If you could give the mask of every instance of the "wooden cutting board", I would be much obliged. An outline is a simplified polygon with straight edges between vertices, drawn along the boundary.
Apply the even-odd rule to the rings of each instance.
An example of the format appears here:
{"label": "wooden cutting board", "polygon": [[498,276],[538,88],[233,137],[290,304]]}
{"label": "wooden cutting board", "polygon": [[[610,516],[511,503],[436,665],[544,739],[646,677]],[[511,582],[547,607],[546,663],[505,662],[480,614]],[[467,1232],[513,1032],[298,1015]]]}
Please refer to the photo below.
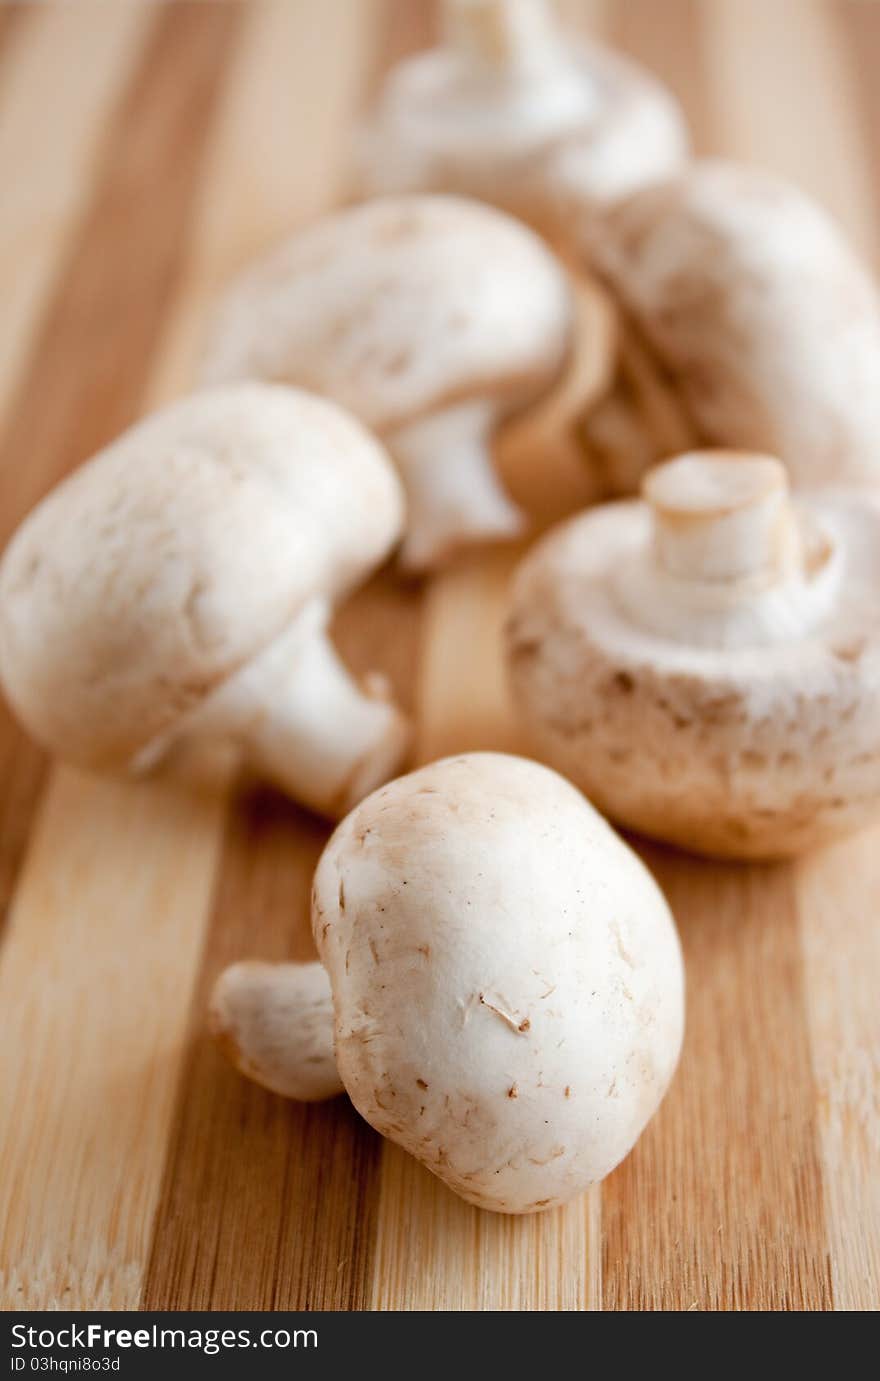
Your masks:
{"label": "wooden cutting board", "polygon": [[[468,1207],[362,1123],[346,1103],[302,1109],[249,1086],[224,1065],[204,1035],[204,997],[221,965],[244,954],[278,957],[308,953],[306,902],[311,871],[326,834],[322,825],[214,759],[140,783],[100,781],[45,761],[0,710],[0,1294],[4,1307],[309,1308],[325,1309],[876,1308],[880,1299],[880,830],[787,867],[723,867],[644,849],[678,917],[689,969],[688,1032],[680,1073],[661,1112],[628,1161],[604,1184],[563,1212],[509,1221]],[[0,6],[0,542],[50,485],[142,411],[187,389],[207,304],[229,274],[286,228],[315,214],[344,191],[346,154],[359,107],[388,61],[429,38],[435,16],[421,0],[294,0],[156,5],[80,3]],[[876,259],[880,210],[880,7],[869,0],[574,0],[567,16],[639,57],[675,87],[693,123],[698,151],[752,158],[793,176],[834,208],[865,252]],[[522,748],[506,701],[497,635],[512,553],[473,558],[419,589],[382,576],[341,615],[338,639],[354,666],[384,668],[417,718],[419,759],[474,747]]]}

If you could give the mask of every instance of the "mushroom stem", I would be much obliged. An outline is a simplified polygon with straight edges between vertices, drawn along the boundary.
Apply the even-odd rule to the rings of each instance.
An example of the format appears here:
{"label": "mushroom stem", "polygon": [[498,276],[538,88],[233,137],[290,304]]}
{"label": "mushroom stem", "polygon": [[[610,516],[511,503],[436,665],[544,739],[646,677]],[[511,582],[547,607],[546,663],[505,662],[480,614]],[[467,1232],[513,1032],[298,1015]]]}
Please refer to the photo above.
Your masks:
{"label": "mushroom stem", "polygon": [[319,1101],[336,1096],[344,1091],[334,1058],[334,1015],[329,978],[321,963],[270,963],[258,961],[242,961],[224,970],[213,989],[209,1009],[209,1025],[211,1033],[230,1062],[241,1072],[273,1092],[301,1101]]}
{"label": "mushroom stem", "polygon": [[491,445],[498,405],[480,400],[457,404],[398,430],[385,439],[400,469],[407,498],[407,527],[400,558],[403,567],[416,573],[441,562],[459,546],[468,543],[511,539],[521,534],[526,525],[525,516],[505,493],[494,468]]}
{"label": "mushroom stem", "polygon": [[507,73],[533,71],[557,61],[561,50],[558,32],[546,0],[444,0],[443,27],[447,44],[467,61],[479,66]]}
{"label": "mushroom stem", "polygon": [[671,576],[703,582],[746,582],[761,588],[791,574],[802,561],[799,536],[791,506],[786,471],[780,462],[772,458],[727,452],[692,452],[649,471],[642,489],[653,513],[655,553],[658,562]]}
{"label": "mushroom stem", "polygon": [[409,728],[403,716],[391,702],[382,678],[371,678],[362,690],[353,680],[336,653],[327,633],[329,606],[321,599],[311,601],[282,635],[210,696],[186,725],[188,735],[225,735],[238,741],[252,763],[313,810],[332,817],[343,817],[361,798],[395,774],[409,744]]}

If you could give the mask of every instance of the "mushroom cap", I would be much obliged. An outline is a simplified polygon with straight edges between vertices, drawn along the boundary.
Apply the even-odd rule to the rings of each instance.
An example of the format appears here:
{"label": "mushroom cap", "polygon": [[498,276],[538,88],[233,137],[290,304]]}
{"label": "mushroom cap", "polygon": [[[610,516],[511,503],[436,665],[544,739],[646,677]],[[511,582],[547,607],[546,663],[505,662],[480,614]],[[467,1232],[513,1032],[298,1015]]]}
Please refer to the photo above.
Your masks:
{"label": "mushroom cap", "polygon": [[687,163],[690,143],[687,127],[680,107],[673,94],[648,71],[619,54],[594,45],[583,46],[583,61],[592,73],[597,86],[597,118],[571,130],[549,153],[543,171],[544,197],[553,199],[555,217],[564,233],[571,230],[573,220],[586,217],[643,187],[671,177]]}
{"label": "mushroom cap", "polygon": [[295,234],[233,286],[219,309],[207,350],[202,377],[213,383],[251,377],[298,384],[344,404],[371,428],[384,433],[453,402],[472,397],[497,398],[502,405],[519,404],[546,387],[561,368],[570,343],[572,309],[566,274],[535,233],[490,207],[450,197],[400,197],[375,201],[331,215]]}
{"label": "mushroom cap", "polygon": [[704,442],[777,455],[786,463],[796,484],[876,481],[880,468],[880,304],[875,285],[830,216],[795,188],[762,169],[711,160],[693,163],[676,178],[635,192],[596,220],[586,218],[583,245],[593,264],[604,274],[680,392]]}
{"label": "mushroom cap", "polygon": [[[506,633],[507,657],[514,694],[542,757],[561,768],[611,818],[638,831],[714,856],[769,858],[791,855],[866,823],[880,812],[880,501],[865,494],[827,491],[800,497],[801,517],[824,536],[834,553],[834,581],[815,602],[816,618],[800,631],[787,621],[787,604],[759,603],[724,621],[726,645],[708,645],[696,606],[685,624],[645,598],[643,624],[625,596],[629,575],[643,558],[653,534],[649,506],[640,500],[606,505],[558,526],[533,549],[516,573]],[[807,581],[825,579],[820,570]]]}
{"label": "mushroom cap", "polygon": [[333,989],[338,1069],[353,1103],[374,1127],[410,1152],[469,1202],[500,1211],[519,1214],[557,1205],[604,1176],[625,1156],[661,1100],[677,1063],[683,1028],[683,969],[677,936],[666,902],[642,863],[568,782],[536,763],[500,754],[478,753],[440,761],[397,780],[363,801],[336,830],[319,863],[314,882],[312,928]]}
{"label": "mushroom cap", "polygon": [[450,48],[439,48],[405,60],[390,75],[359,153],[363,180],[373,192],[438,191],[476,196],[543,224],[560,222],[564,231],[569,202],[580,210],[674,171],[687,157],[688,139],[683,119],[673,96],[642,67],[601,46],[569,39],[547,60],[524,72],[500,73],[467,64]]}
{"label": "mushroom cap", "polygon": [[285,629],[305,603],[317,595],[333,598],[362,580],[387,554],[402,530],[402,498],[398,480],[380,445],[339,408],[319,398],[278,386],[248,384],[191,396],[154,414],[124,434],[51,492],[19,527],[0,565],[0,677],[13,707],[36,740],[71,761],[98,767],[122,765],[164,733]]}

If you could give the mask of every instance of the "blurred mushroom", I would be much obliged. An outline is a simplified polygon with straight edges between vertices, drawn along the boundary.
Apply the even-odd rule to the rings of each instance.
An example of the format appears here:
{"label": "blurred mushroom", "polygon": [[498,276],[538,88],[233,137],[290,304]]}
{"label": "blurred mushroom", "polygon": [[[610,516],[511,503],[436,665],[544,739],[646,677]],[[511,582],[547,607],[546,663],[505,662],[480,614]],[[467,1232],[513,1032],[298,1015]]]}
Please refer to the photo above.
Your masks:
{"label": "blurred mushroom", "polygon": [[[880,480],[880,302],[875,284],[831,218],[799,191],[761,169],[707,161],[695,163],[673,180],[636,192],[595,220],[587,194],[582,230],[583,257],[604,276],[623,312],[620,362],[615,385],[585,421],[586,444],[598,477],[610,475],[609,492],[631,492],[648,464],[697,444],[771,453],[784,461],[796,486]],[[577,219],[576,197],[569,213]]]}
{"label": "blurred mushroom", "polygon": [[407,745],[408,729],[381,685],[356,686],[338,658],[325,631],[334,601],[363,580],[388,554],[401,532],[402,498],[395,473],[378,443],[335,405],[287,388],[254,384],[203,393],[176,403],[131,429],[48,495],[18,529],[0,565],[0,679],[13,706],[32,735],[51,752],[88,768],[119,769],[149,765],[180,737],[205,736],[238,740],[250,760],[298,800],[331,816],[342,812],[396,769]]}
{"label": "blurred mushroom", "polygon": [[360,148],[360,181],[368,192],[441,191],[478,196],[532,222],[553,238],[566,238],[564,189],[575,179],[582,205],[588,196],[598,206],[677,168],[687,155],[687,138],[682,118],[672,96],[645,71],[616,54],[560,30],[545,0],[445,0],[443,46],[404,60],[389,75]]}
{"label": "blurred mushroom", "polygon": [[222,303],[207,348],[203,377],[209,384],[255,377],[301,385],[342,403],[385,440],[400,469],[409,507],[401,562],[414,571],[436,565],[464,543],[515,537],[525,520],[499,483],[492,461],[492,439],[500,422],[546,393],[560,376],[572,346],[572,301],[566,276],[554,257],[531,231],[491,208],[451,197],[404,197],[376,201],[326,217],[298,233],[235,284]]}
{"label": "blurred mushroom", "polygon": [[516,575],[506,636],[509,668],[516,700],[543,756],[566,772],[597,806],[621,824],[701,853],[767,859],[791,855],[866,824],[880,814],[880,499],[865,494],[818,490],[792,505],[783,466],[769,457],[716,452],[684,456],[649,473],[643,500],[601,506],[555,529],[530,553]]}

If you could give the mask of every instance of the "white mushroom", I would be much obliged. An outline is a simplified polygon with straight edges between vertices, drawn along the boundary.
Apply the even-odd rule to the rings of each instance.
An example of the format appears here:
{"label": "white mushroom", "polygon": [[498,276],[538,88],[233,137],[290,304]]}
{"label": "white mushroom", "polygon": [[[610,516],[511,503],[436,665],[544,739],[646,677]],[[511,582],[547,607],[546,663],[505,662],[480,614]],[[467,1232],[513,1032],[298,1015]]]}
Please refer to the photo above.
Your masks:
{"label": "white mushroom", "polygon": [[410,570],[432,566],[462,543],[515,536],[524,519],[502,488],[492,467],[491,440],[498,422],[548,389],[562,368],[571,344],[572,306],[566,276],[553,256],[531,231],[491,208],[444,196],[385,199],[332,215],[299,232],[233,286],[220,309],[208,347],[202,376],[211,383],[254,377],[301,385],[342,403],[385,440],[401,471],[409,505],[402,561]]}
{"label": "white mushroom", "polygon": [[675,100],[648,73],[616,54],[560,31],[545,0],[445,0],[443,7],[445,41],[441,47],[402,61],[387,80],[360,148],[361,182],[371,192],[431,190],[462,193],[482,198],[531,221],[555,238],[566,236],[565,212],[568,182],[575,180],[581,207],[588,197],[598,206],[677,168],[687,155],[687,134]]}
{"label": "white mushroom", "polygon": [[766,171],[707,160],[663,184],[642,189],[606,212],[597,225],[588,198],[582,245],[587,261],[603,273],[621,304],[632,334],[641,338],[668,393],[689,420],[690,440],[677,428],[663,431],[641,405],[645,390],[624,362],[617,389],[588,421],[589,438],[601,456],[629,456],[631,472],[690,444],[768,452],[784,460],[796,485],[875,482],[880,476],[880,304],[875,284],[829,216],[803,194]]}
{"label": "white mushroom", "polygon": [[290,389],[254,384],[200,394],[174,404],[133,428],[55,489],[20,526],[0,564],[0,679],[21,720],[42,746],[77,764],[108,769],[147,765],[177,738],[210,735],[237,739],[253,763],[306,805],[332,815],[341,813],[398,767],[407,741],[407,728],[382,687],[357,688],[334,651],[325,631],[334,600],[367,577],[393,547],[402,525],[402,495],[393,469],[378,443],[336,406]]}
{"label": "white mushroom", "polygon": [[649,473],[644,500],[605,505],[559,526],[529,554],[516,576],[507,631],[507,648],[513,690],[543,757],[559,767],[608,815],[627,826],[698,852],[735,857],[770,858],[790,855],[865,824],[880,813],[880,499],[858,492],[818,490],[792,504],[783,466],[768,457],[718,452],[686,455]]}
{"label": "white mushroom", "polygon": [[275,964],[246,960],[228,967],[221,975],[213,990],[209,1014],[210,1031],[234,1066],[275,1093],[300,1101],[322,1101],[344,1092],[335,1061],[333,1047],[333,1006],[327,970],[319,962]]}
{"label": "white mushroom", "polygon": [[[316,943],[330,977],[335,1011],[335,1054],[342,1080],[357,1109],[376,1129],[401,1145],[470,1203],[506,1213],[527,1213],[559,1204],[603,1177],[625,1156],[656,1109],[676,1067],[683,1031],[683,969],[674,923],[660,892],[644,866],[569,783],[536,763],[499,754],[471,754],[431,764],[377,791],[350,814],[328,843],[315,874],[312,919]],[[251,1026],[253,1048],[242,1051],[240,1026],[237,1064],[268,1083],[272,1070],[259,1067],[266,1039]],[[292,1020],[285,1064],[298,1065],[303,1032]],[[281,1039],[275,1030],[271,1066],[277,1065]],[[235,979],[224,978],[227,997]]]}

